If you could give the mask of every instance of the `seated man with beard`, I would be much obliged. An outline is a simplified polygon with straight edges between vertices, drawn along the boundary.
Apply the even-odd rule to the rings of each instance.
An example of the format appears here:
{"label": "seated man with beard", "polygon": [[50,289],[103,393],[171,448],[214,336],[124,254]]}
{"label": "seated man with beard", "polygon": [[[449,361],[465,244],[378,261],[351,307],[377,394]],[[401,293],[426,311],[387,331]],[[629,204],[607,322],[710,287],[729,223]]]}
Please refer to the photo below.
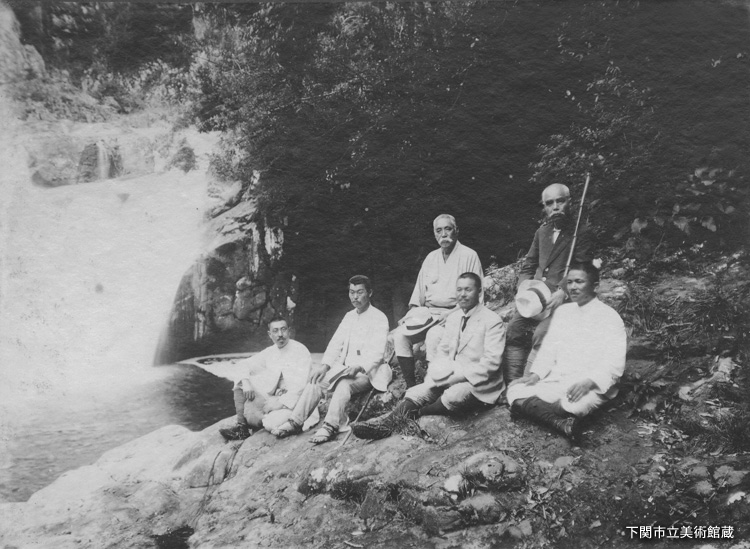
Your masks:
{"label": "seated man with beard", "polygon": [[[551,299],[546,304],[544,313],[540,317],[526,318],[516,309],[507,327],[507,335],[503,361],[503,368],[506,385],[522,376],[531,366],[546,334],[551,320],[550,313],[565,302],[566,296],[562,287],[565,282],[563,278],[573,242],[575,224],[570,215],[571,196],[567,186],[560,184],[552,184],[545,188],[542,194],[542,203],[546,219],[542,226],[537,230],[519,273],[519,289],[532,280],[545,284],[551,292]],[[590,250],[592,246],[590,236],[583,226],[577,236],[573,260],[578,262],[591,260]]]}

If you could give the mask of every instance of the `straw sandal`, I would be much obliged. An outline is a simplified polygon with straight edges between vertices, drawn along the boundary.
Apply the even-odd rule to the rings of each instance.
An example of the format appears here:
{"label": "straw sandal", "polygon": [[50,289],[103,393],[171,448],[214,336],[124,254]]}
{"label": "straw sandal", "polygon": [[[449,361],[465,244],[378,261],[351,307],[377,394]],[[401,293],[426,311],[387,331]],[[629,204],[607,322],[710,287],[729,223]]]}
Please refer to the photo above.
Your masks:
{"label": "straw sandal", "polygon": [[311,437],[310,442],[314,444],[320,444],[325,443],[331,441],[336,438],[338,432],[338,428],[329,424],[324,422],[321,427],[315,434]]}

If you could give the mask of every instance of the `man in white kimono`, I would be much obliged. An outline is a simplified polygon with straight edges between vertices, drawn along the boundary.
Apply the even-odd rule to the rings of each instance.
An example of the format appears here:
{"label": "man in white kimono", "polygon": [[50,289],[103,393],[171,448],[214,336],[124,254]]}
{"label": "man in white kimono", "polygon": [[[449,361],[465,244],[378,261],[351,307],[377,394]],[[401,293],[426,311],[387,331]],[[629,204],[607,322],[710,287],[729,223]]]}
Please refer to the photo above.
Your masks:
{"label": "man in white kimono", "polygon": [[[435,357],[438,345],[444,331],[445,321],[449,314],[457,310],[456,284],[460,274],[467,272],[472,272],[483,278],[483,273],[480,259],[475,251],[463,245],[457,240],[458,230],[455,218],[448,214],[440,214],[433,222],[434,235],[439,245],[438,249],[429,253],[423,262],[409,304],[410,310],[399,322],[399,327],[393,332],[395,352],[407,387],[415,386],[415,363],[413,355],[413,343],[425,341],[427,362],[431,362]],[[424,322],[424,330],[408,326],[410,314],[414,308],[427,308],[432,316],[432,321]]]}
{"label": "man in white kimono", "polygon": [[448,317],[445,330],[435,360],[429,365],[425,382],[407,390],[404,398],[392,412],[365,422],[352,424],[353,435],[366,439],[380,439],[391,435],[400,415],[412,418],[429,415],[447,415],[488,408],[496,403],[504,388],[501,364],[505,334],[504,324],[498,315],[480,303],[482,279],[472,271],[459,275],[456,291],[460,311]]}
{"label": "man in white kimono", "polygon": [[289,327],[286,319],[272,319],[268,326],[268,335],[274,344],[239,364],[247,368],[247,376],[236,383],[233,389],[235,407],[237,415],[237,425],[230,429],[219,429],[225,440],[244,440],[252,434],[252,429],[259,429],[263,427],[269,430],[276,428],[287,420],[302,393],[309,375],[312,362],[311,356],[306,346],[289,338]]}
{"label": "man in white kimono", "polygon": [[572,265],[567,276],[567,288],[573,303],[561,305],[554,314],[547,334],[529,373],[511,383],[508,388],[507,397],[512,413],[529,416],[576,441],[580,436],[580,418],[592,412],[617,394],[617,383],[624,372],[627,341],[623,321],[615,310],[598,300],[596,292],[599,281],[599,271],[589,262]]}
{"label": "man in white kimono", "polygon": [[305,420],[313,413],[325,390],[333,391],[328,410],[321,428],[311,437],[311,442],[317,444],[332,441],[348,423],[345,407],[353,395],[370,390],[373,386],[384,391],[391,377],[390,367],[383,360],[389,326],[387,316],[371,304],[372,289],[370,279],[358,274],[349,280],[349,297],[354,309],[346,314],[328,345],[320,366],[312,369],[301,396],[287,422],[271,432],[280,438],[301,432]]}

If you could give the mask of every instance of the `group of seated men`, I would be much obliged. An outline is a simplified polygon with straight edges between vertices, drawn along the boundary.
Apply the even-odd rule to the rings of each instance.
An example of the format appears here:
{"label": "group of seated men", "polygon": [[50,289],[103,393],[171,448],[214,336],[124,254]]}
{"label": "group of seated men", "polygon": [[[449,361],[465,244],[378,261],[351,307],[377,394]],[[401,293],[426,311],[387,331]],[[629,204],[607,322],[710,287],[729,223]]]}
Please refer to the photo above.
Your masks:
{"label": "group of seated men", "polygon": [[[520,306],[520,300],[507,327],[500,317],[482,304],[482,267],[476,252],[458,242],[458,228],[454,217],[443,213],[434,220],[433,229],[439,248],[427,256],[420,270],[407,313],[393,332],[394,351],[407,388],[403,398],[390,413],[349,426],[345,407],[353,395],[375,389],[385,391],[391,380],[391,367],[383,360],[389,329],[387,317],[371,303],[373,291],[369,278],[357,274],[349,280],[349,298],[354,309],[346,314],[329,343],[320,366],[314,367],[307,347],[289,338],[289,325],[285,319],[273,319],[268,326],[273,345],[247,360],[248,375],[233,387],[237,426],[219,430],[226,440],[241,440],[263,427],[279,438],[301,433],[306,425],[319,423],[316,409],[325,392],[333,392],[326,416],[310,441],[316,444],[328,442],[349,427],[359,439],[380,439],[392,434],[400,419],[439,414],[450,415],[485,409],[499,403],[505,394],[513,416],[527,416],[576,441],[580,438],[580,420],[617,394],[617,384],[625,367],[626,337],[623,322],[614,310],[597,299],[599,272],[590,259],[590,241],[584,229],[575,234],[570,217],[570,191],[562,184],[547,186],[541,196],[546,219],[535,235],[519,275],[519,295],[530,296],[533,307]],[[428,366],[422,383],[416,384],[414,345],[424,341]]]}

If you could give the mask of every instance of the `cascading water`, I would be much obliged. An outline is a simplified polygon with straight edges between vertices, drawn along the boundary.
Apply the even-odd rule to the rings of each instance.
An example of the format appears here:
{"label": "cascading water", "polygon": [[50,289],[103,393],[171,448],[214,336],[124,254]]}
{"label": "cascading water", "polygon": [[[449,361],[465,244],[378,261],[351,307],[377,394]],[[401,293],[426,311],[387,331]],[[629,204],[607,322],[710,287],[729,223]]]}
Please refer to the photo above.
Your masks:
{"label": "cascading water", "polygon": [[[206,208],[206,172],[173,170],[127,180],[111,180],[46,189],[31,185],[26,154],[22,144],[3,138],[0,224],[2,243],[0,295],[0,499],[23,499],[65,470],[95,459],[102,451],[167,423],[195,425],[201,421],[216,421],[214,410],[186,410],[183,400],[187,391],[194,401],[198,392],[211,393],[204,379],[202,388],[176,368],[152,368],[154,351],[182,275],[202,251],[205,234],[202,218]],[[107,157],[99,166],[109,166]]]}
{"label": "cascading water", "polygon": [[204,210],[205,182],[203,174],[172,172],[125,181],[110,181],[49,189],[29,188],[18,194],[10,209],[5,265],[8,278],[2,301],[3,361],[13,374],[9,384],[22,393],[29,387],[55,386],[54,393],[79,390],[106,377],[141,375],[150,364],[158,336],[181,276],[201,250],[201,215]]}
{"label": "cascading water", "polygon": [[102,141],[96,141],[97,155],[97,174],[99,180],[104,180],[110,178],[110,161],[109,154],[105,145]]}

